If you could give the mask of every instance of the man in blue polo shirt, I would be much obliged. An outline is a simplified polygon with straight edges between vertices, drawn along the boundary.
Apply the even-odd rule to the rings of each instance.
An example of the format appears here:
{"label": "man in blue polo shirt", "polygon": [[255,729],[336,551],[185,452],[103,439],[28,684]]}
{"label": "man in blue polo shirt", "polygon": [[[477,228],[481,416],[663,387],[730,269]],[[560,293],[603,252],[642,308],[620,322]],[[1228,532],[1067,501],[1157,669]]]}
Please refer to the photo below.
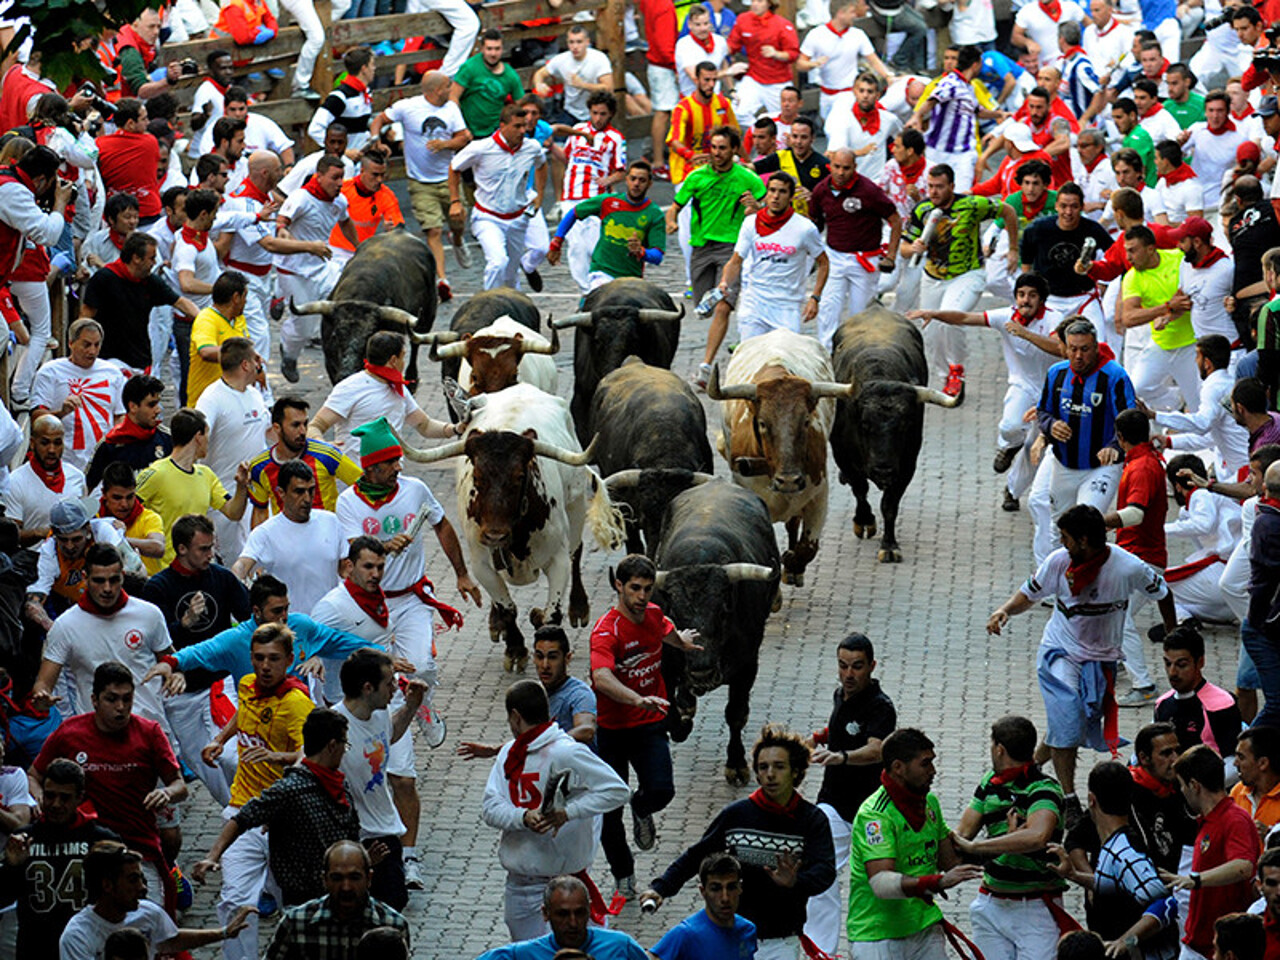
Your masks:
{"label": "man in blue polo shirt", "polygon": [[742,868],[737,859],[727,853],[714,853],[704,859],[699,870],[699,891],[704,901],[705,908],[682,921],[663,936],[650,952],[660,960],[741,960],[755,955],[757,948],[755,924],[736,914],[742,893]]}
{"label": "man in blue polo shirt", "polygon": [[558,876],[549,881],[543,900],[543,914],[551,928],[551,933],[536,939],[509,944],[484,953],[478,960],[552,960],[559,951],[565,949],[579,950],[597,960],[648,960],[648,954],[632,937],[624,933],[589,924],[593,916],[600,923],[604,918],[604,903],[597,891],[589,892],[587,886],[575,876]]}

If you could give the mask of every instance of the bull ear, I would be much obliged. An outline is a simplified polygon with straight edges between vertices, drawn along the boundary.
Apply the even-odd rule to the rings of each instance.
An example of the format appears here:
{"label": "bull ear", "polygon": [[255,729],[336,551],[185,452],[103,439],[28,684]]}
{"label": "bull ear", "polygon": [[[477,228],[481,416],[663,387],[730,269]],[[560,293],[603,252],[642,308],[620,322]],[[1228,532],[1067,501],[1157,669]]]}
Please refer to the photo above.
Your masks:
{"label": "bull ear", "polygon": [[538,436],[536,429],[532,428],[527,428],[529,429],[524,430],[522,434],[525,437],[532,440],[537,440]]}
{"label": "bull ear", "polygon": [[744,477],[766,476],[769,470],[767,459],[758,457],[737,457],[732,464],[735,472]]}

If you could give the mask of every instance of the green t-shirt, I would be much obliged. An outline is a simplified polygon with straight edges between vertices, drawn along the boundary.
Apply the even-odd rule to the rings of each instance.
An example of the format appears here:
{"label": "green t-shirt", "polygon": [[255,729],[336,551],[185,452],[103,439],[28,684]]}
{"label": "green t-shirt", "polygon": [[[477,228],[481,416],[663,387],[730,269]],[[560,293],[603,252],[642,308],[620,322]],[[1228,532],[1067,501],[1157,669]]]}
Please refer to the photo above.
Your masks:
{"label": "green t-shirt", "polygon": [[[1024,206],[1024,199],[1023,192],[1019,190],[1005,198],[1005,202],[1016,211],[1019,234],[1025,229],[1029,222]],[[1047,190],[1044,203],[1036,217],[1056,215],[1056,208],[1057,190]]]}
{"label": "green t-shirt", "polygon": [[1151,136],[1142,126],[1135,126],[1125,137],[1122,143],[1123,148],[1135,149],[1143,161],[1145,178],[1148,188],[1156,185],[1157,175],[1155,165],[1154,146]]}
{"label": "green t-shirt", "polygon": [[645,261],[630,254],[628,243],[631,236],[638,235],[644,247],[665,250],[665,219],[662,210],[647,198],[638,206],[631,204],[626,197],[615,194],[603,194],[575,204],[574,211],[578,220],[597,215],[601,220],[600,236],[592,254],[588,269],[605,273],[612,277],[642,277]]}
{"label": "green t-shirt", "polygon": [[1280,350],[1280,294],[1263,306],[1259,311],[1256,321],[1256,345],[1258,350]]}
{"label": "green t-shirt", "polygon": [[[1149,270],[1130,269],[1125,273],[1122,286],[1122,296],[1126,299],[1136,296],[1141,297],[1141,306],[1145,309],[1168,303],[1179,289],[1179,272],[1183,257],[1182,251],[1175,249],[1162,249],[1157,251],[1159,256],[1159,265]],[[1151,325],[1152,341],[1166,351],[1192,345],[1196,339],[1189,312],[1171,320],[1162,330]]]}
{"label": "green t-shirt", "polygon": [[[979,813],[988,838],[996,838],[1008,834],[1007,817],[1010,809],[1016,809],[1020,818],[1025,821],[1033,812],[1050,810],[1057,816],[1058,824],[1051,837],[1052,842],[1061,842],[1064,818],[1062,790],[1058,783],[1037,769],[1033,768],[1026,775],[1002,784],[992,784],[994,771],[988,773],[974,793],[969,808]],[[1017,894],[1064,890],[1068,884],[1048,868],[1050,858],[1045,854],[1003,854],[986,863],[984,871],[984,885],[992,891]]]}
{"label": "green t-shirt", "polygon": [[518,73],[507,63],[502,63],[503,71],[498,74],[492,73],[479,53],[464,62],[452,79],[465,89],[458,103],[469,130],[477,138],[491,136],[498,127],[501,111],[507,102],[516,102],[525,95]]}
{"label": "green t-shirt", "polygon": [[711,242],[735,243],[746,214],[739,200],[744,192],[749,192],[758,200],[764,199],[765,183],[756,173],[736,163],[723,173],[717,173],[709,162],[697,168],[687,176],[676,192],[675,201],[682,206],[692,204],[690,242],[692,247],[701,247]]}
{"label": "green t-shirt", "polygon": [[1164,100],[1164,109],[1174,116],[1182,130],[1186,130],[1194,123],[1205,120],[1205,98],[1202,94],[1192,91],[1189,95],[1187,101],[1181,104],[1172,99]]}
{"label": "green t-shirt", "polygon": [[[996,217],[1004,202],[999,198],[990,198],[971,195],[956,195],[950,207],[938,222],[934,234],[926,252],[924,267],[926,274],[934,279],[945,280],[953,279],[982,266],[980,239],[983,223]],[[926,200],[918,204],[913,211],[907,229],[907,238],[914,241],[922,236],[929,215],[935,208],[934,202]]]}
{"label": "green t-shirt", "polygon": [[918,898],[882,900],[872,891],[865,867],[868,862],[887,859],[894,860],[893,870],[908,876],[925,876],[941,872],[938,862],[939,846],[949,833],[936,795],[928,795],[926,823],[918,833],[912,829],[881,786],[861,806],[852,824],[850,898],[847,925],[848,938],[853,943],[905,938],[921,932],[942,919],[941,909],[935,904]]}

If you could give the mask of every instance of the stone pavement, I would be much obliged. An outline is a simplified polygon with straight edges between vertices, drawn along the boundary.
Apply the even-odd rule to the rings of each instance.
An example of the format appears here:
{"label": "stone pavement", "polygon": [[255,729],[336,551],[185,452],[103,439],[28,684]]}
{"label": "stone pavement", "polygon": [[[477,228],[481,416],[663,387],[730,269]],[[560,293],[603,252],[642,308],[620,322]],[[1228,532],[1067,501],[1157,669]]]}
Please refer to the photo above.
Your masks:
{"label": "stone pavement", "polygon": [[[1043,709],[1034,678],[1034,657],[1046,611],[1038,609],[1013,621],[1003,638],[986,637],[986,617],[1031,572],[1030,523],[1026,512],[1011,514],[999,510],[1002,485],[990,468],[1005,382],[997,334],[970,327],[971,362],[966,402],[958,408],[927,407],[924,444],[916,476],[902,503],[898,534],[905,560],[896,566],[876,562],[877,541],[857,541],[852,534],[853,501],[847,487],[834,484],[822,546],[802,588],[785,587],[782,609],[769,619],[745,738],[749,745],[764,721],[780,722],[804,733],[824,726],[836,683],[834,645],[849,630],[863,631],[877,644],[878,677],[898,708],[900,723],[921,727],[937,742],[938,776],[935,786],[948,822],[956,822],[989,763],[989,723],[1007,712],[1026,714],[1043,730]],[[496,860],[497,833],[480,820],[480,802],[490,762],[464,762],[452,754],[459,739],[499,742],[509,736],[500,700],[514,677],[502,671],[501,648],[488,640],[485,613],[470,607],[463,630],[439,635],[442,686],[436,702],[449,722],[449,741],[436,752],[419,745],[420,793],[423,805],[420,841],[428,889],[413,896],[408,909],[416,958],[471,957],[508,940],[502,917],[503,873]],[[722,775],[727,732],[723,719],[724,689],[703,698],[693,735],[673,749],[677,798],[659,817],[657,848],[637,856],[640,889],[694,839],[723,805],[750,792],[728,786]],[[692,884],[652,916],[642,917],[631,903],[614,922],[650,948],[667,928],[702,905]],[[218,812],[202,789],[187,806],[183,866],[202,856],[218,827]],[[612,603],[606,570],[623,555],[595,550],[584,555],[582,568],[594,619]],[[1224,628],[1212,632],[1207,668],[1210,679],[1231,688],[1236,664],[1236,632]],[[577,306],[567,268],[544,269],[546,291],[534,297],[546,312],[564,315]],[[673,369],[684,376],[701,357],[707,324],[688,312]],[[455,522],[460,510],[452,490],[452,466],[407,468],[428,481]],[[301,390],[317,409],[329,389],[317,349],[303,357]],[[434,418],[445,415],[436,373],[424,353],[418,400]],[[459,600],[451,572],[437,549],[431,549],[428,572],[446,603]],[[198,894],[184,926],[212,925],[216,879]],[[461,272],[449,253],[449,274],[456,292],[478,290],[483,261],[473,244],[477,265]],[[678,251],[649,277],[679,298],[683,286]],[[945,910],[968,930],[967,906],[977,885],[954,890]],[[587,677],[589,629],[569,629],[577,654],[571,673]],[[544,586],[512,589],[522,615],[545,599]],[[572,390],[571,337],[558,359],[561,396]],[[1150,717],[1150,710],[1122,710],[1122,732],[1129,737]],[[611,879],[602,854],[592,873],[608,896]],[[703,398],[713,435],[721,421],[715,404]],[[821,770],[812,770],[802,793],[815,798]],[[458,297],[441,309],[436,328],[445,328]],[[1151,647],[1148,660],[1159,678],[1160,650]],[[670,186],[658,185],[653,199],[669,203]],[[1096,758],[1082,754],[1080,784]],[[1155,616],[1150,607],[1139,617],[1142,630]],[[726,464],[717,457],[716,474],[728,476]],[[1067,902],[1082,917],[1078,893]],[[290,386],[275,378],[277,397]],[[263,924],[264,948],[273,925]]]}

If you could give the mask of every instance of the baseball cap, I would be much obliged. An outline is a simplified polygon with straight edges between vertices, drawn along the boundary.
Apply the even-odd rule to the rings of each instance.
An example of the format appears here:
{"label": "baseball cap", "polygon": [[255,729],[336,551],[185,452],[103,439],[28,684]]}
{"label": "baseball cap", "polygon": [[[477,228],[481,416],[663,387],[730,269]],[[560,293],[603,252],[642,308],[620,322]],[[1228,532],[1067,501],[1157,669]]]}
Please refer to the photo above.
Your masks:
{"label": "baseball cap", "polygon": [[1005,139],[1011,143],[1021,151],[1025,153],[1034,151],[1038,148],[1033,139],[1031,130],[1026,124],[1015,123],[1009,125],[1004,134]]}
{"label": "baseball cap", "polygon": [[1239,162],[1247,160],[1256,162],[1260,160],[1261,156],[1261,150],[1258,144],[1251,141],[1244,141],[1237,147],[1236,154],[1236,160]]}
{"label": "baseball cap", "polygon": [[1257,116],[1262,117],[1272,116],[1280,113],[1280,103],[1275,95],[1269,95],[1262,98],[1258,106],[1254,111]]}
{"label": "baseball cap", "polygon": [[1191,237],[1196,237],[1208,241],[1213,237],[1213,226],[1206,220],[1198,215],[1187,218],[1173,233],[1175,239],[1179,240]]}
{"label": "baseball cap", "polygon": [[57,502],[50,511],[50,526],[55,534],[68,535],[83,529],[89,522],[89,515],[79,500],[68,499]]}

